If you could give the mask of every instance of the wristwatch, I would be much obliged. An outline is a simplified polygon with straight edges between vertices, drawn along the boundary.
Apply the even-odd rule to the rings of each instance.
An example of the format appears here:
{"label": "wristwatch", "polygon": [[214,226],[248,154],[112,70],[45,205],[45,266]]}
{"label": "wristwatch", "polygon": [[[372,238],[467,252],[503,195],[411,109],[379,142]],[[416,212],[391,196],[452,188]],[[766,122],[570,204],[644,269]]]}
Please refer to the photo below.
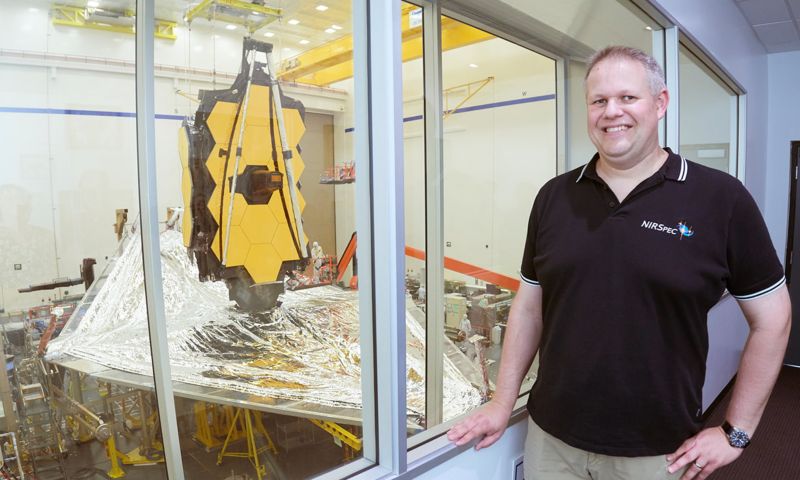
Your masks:
{"label": "wristwatch", "polygon": [[742,449],[746,447],[750,444],[750,437],[748,433],[738,428],[733,426],[727,421],[722,424],[722,428],[728,438],[729,444],[733,447]]}

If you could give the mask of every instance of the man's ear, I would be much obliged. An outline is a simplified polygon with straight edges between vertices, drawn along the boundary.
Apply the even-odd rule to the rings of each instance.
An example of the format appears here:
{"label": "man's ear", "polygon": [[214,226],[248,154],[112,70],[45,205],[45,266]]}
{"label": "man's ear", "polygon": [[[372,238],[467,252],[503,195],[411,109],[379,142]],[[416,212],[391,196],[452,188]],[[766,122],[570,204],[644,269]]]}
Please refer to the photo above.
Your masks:
{"label": "man's ear", "polygon": [[658,118],[661,119],[663,118],[666,112],[669,102],[669,94],[668,90],[664,89],[656,96],[656,102],[658,114]]}

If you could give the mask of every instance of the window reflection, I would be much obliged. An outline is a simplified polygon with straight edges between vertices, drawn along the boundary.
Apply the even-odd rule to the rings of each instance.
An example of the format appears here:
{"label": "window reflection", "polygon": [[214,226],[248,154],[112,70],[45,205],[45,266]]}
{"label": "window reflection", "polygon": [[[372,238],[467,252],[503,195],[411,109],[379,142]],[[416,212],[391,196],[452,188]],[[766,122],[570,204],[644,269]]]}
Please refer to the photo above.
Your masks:
{"label": "window reflection", "polygon": [[680,154],[688,159],[707,166],[736,175],[737,149],[737,95],[733,92],[690,51],[681,44],[679,51],[680,83]]}

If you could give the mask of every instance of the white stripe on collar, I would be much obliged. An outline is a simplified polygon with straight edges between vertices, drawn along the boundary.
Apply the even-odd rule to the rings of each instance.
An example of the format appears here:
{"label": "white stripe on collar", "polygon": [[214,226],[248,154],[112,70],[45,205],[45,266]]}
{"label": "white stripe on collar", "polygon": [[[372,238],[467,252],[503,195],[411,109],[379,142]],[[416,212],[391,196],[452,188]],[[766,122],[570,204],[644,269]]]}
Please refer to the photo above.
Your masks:
{"label": "white stripe on collar", "polygon": [[680,182],[684,182],[686,179],[688,171],[688,164],[685,158],[680,156],[681,160],[681,169],[677,179]]}
{"label": "white stripe on collar", "polygon": [[591,161],[584,166],[579,175],[575,183],[577,183],[581,180],[583,176],[585,171],[591,162]]}

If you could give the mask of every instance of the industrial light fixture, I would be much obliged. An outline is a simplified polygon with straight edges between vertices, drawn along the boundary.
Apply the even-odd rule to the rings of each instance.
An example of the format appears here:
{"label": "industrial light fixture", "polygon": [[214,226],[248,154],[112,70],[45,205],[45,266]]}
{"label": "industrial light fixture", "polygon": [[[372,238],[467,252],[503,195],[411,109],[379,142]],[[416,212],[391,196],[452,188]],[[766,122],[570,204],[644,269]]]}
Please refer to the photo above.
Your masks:
{"label": "industrial light fixture", "polygon": [[331,28],[327,28],[329,29],[325,29],[325,33],[331,34],[329,33],[335,33],[333,32],[337,31]]}
{"label": "industrial light fixture", "polygon": [[231,24],[229,24],[224,27],[228,30],[235,30],[237,27],[238,26]]}
{"label": "industrial light fixture", "polygon": [[96,8],[99,6],[99,2],[94,0],[89,0],[87,3],[87,7],[92,8]]}
{"label": "industrial light fixture", "polygon": [[305,45],[309,43],[309,40],[305,39],[303,39],[298,42],[302,45]]}
{"label": "industrial light fixture", "polygon": [[39,9],[34,7],[30,7],[29,9],[28,7],[28,11],[32,13],[35,13],[39,11]]}
{"label": "industrial light fixture", "polygon": [[321,11],[321,12],[324,11],[328,10],[328,6],[321,4],[316,6],[316,10]]}
{"label": "industrial light fixture", "polygon": [[275,34],[272,32],[266,31],[268,32],[264,32],[264,36],[267,37],[273,37]]}
{"label": "industrial light fixture", "polygon": [[342,28],[341,26],[334,24],[330,26],[332,27],[331,28],[335,30],[341,30]]}
{"label": "industrial light fixture", "polygon": [[291,19],[286,22],[290,25],[297,25],[301,22],[299,20],[295,19]]}
{"label": "industrial light fixture", "polygon": [[649,31],[652,31],[653,29],[653,28],[649,26],[645,26],[645,29]]}
{"label": "industrial light fixture", "polygon": [[472,68],[478,68],[478,65],[473,63],[470,63],[468,66]]}

